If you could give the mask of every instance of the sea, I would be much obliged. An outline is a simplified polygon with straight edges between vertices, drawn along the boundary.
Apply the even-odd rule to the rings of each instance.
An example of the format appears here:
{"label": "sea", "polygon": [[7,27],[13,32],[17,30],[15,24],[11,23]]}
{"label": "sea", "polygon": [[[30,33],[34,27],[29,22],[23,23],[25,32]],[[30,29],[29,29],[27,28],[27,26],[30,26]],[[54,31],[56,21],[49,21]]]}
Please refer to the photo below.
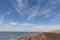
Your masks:
{"label": "sea", "polygon": [[12,38],[19,37],[30,34],[33,34],[37,32],[0,32],[0,40],[8,40]]}

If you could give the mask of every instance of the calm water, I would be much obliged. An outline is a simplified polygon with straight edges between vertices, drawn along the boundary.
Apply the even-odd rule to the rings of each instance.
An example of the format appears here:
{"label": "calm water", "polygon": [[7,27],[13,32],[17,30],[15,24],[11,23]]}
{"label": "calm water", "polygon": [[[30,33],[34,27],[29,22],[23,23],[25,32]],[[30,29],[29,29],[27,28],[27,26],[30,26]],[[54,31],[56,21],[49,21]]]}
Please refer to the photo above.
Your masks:
{"label": "calm water", "polygon": [[23,36],[27,34],[31,34],[36,32],[0,32],[0,40],[9,40],[11,38]]}

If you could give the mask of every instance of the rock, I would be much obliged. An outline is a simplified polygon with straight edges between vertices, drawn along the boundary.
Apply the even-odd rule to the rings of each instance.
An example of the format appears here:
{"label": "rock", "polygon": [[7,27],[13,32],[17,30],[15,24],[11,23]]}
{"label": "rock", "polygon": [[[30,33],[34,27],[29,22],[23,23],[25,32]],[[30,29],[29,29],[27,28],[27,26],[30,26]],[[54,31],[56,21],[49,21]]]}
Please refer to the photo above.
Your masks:
{"label": "rock", "polygon": [[39,33],[28,35],[20,37],[9,39],[12,40],[60,40],[60,33],[52,33],[42,32],[44,33]]}

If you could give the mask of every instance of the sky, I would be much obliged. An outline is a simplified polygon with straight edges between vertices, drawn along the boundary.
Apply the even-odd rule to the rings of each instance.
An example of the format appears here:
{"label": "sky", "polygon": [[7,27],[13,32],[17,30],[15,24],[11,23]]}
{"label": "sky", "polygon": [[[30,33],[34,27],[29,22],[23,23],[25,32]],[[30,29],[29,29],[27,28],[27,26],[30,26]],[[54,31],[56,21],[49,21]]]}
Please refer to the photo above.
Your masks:
{"label": "sky", "polygon": [[38,32],[47,31],[60,29],[60,0],[0,0],[0,31],[26,31],[31,32],[29,31],[33,32],[31,31],[36,32],[34,31]]}

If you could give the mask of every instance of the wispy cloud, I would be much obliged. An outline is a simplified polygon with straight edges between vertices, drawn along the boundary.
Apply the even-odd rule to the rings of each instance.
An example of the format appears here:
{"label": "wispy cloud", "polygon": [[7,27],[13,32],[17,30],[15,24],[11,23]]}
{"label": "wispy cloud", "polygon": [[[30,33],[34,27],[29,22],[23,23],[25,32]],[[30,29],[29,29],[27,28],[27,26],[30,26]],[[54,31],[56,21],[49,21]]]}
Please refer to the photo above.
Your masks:
{"label": "wispy cloud", "polygon": [[[34,31],[33,32],[35,31],[36,32],[40,31],[38,32],[43,32],[44,31],[45,32],[51,30],[55,30],[60,29],[59,25],[60,26],[59,24],[55,25],[56,24],[50,25],[40,25],[36,24],[24,23],[20,23],[14,22],[10,22],[4,25],[5,26],[0,27],[0,31],[23,31],[27,32],[25,31],[30,32]],[[14,25],[15,25],[15,26],[14,27]]]}
{"label": "wispy cloud", "polygon": [[55,4],[59,2],[60,2],[60,0],[49,0],[49,2],[53,3],[51,4]]}
{"label": "wispy cloud", "polygon": [[47,32],[45,31],[55,30],[60,29],[60,28],[56,28],[58,27],[56,26],[60,27],[58,26],[60,25],[38,25],[34,27],[33,26],[32,30],[39,31],[43,31]]}
{"label": "wispy cloud", "polygon": [[[58,7],[56,3],[60,2],[60,0],[48,0],[48,2],[46,2],[46,3],[43,7],[42,4],[44,3],[40,4],[41,0],[37,0],[37,5],[33,5],[31,8],[30,5],[28,2],[28,0],[22,1],[24,0],[11,0],[12,5],[16,10],[21,17],[22,15],[22,18],[26,17],[26,14],[27,16],[26,20],[27,18],[27,21],[29,21],[35,18],[35,17],[45,15],[41,18],[47,19],[48,18],[53,18],[50,16],[54,15],[54,10]],[[53,21],[49,21],[49,22],[56,21],[56,19],[51,20]],[[40,7],[40,6],[42,6],[41,10]]]}
{"label": "wispy cloud", "polygon": [[10,22],[9,25],[15,26],[20,24],[16,22],[15,22]]}
{"label": "wispy cloud", "polygon": [[5,18],[4,20],[5,16],[12,14],[10,12],[10,11],[7,10],[7,11],[0,16],[0,25],[4,25],[2,24],[5,23]]}
{"label": "wispy cloud", "polygon": [[26,23],[28,22],[22,23],[15,22],[12,22],[8,23],[9,25],[14,26],[25,27],[29,27],[34,25],[35,24]]}
{"label": "wispy cloud", "polygon": [[[31,7],[30,8],[30,3],[29,5],[28,0],[25,0],[24,4],[23,1],[24,0],[18,0],[14,1],[11,1],[13,6],[19,14],[21,17],[21,14],[23,18],[23,15],[28,15],[27,21],[28,20],[30,20],[31,19],[38,14],[39,8],[40,6],[33,5],[35,6]],[[38,1],[39,0],[37,0],[37,1]]]}
{"label": "wispy cloud", "polygon": [[60,16],[59,12],[54,16],[52,16],[50,20],[49,21],[49,22],[54,23],[58,22],[60,20]]}
{"label": "wispy cloud", "polygon": [[12,5],[16,10],[20,16],[23,15],[26,10],[27,8],[28,10],[29,6],[27,0],[23,1],[24,0],[11,0],[11,3]]}
{"label": "wispy cloud", "polygon": [[[44,18],[47,18],[55,14],[51,12],[53,12],[57,7],[56,5],[51,4],[50,7],[49,7],[45,9],[44,7],[45,10],[43,10],[42,15],[46,14],[45,15]],[[47,5],[45,6],[47,7]],[[48,5],[49,5],[49,4],[48,3]]]}
{"label": "wispy cloud", "polygon": [[57,18],[56,18],[50,21],[50,22],[54,23],[60,20],[60,17],[59,17]]}
{"label": "wispy cloud", "polygon": [[[55,14],[51,13],[54,11],[57,6],[52,4],[50,6],[49,4],[51,3],[47,3],[41,10],[39,10],[40,6],[39,5],[35,7],[37,8],[33,9],[32,10],[28,16],[29,16],[28,19],[29,20],[30,20],[36,17],[37,16],[45,15],[44,18],[47,18]],[[30,14],[31,14],[31,15],[30,16]]]}
{"label": "wispy cloud", "polygon": [[[27,31],[30,27],[34,26],[34,24],[24,23],[20,23],[14,22],[11,22],[3,24],[0,28],[0,31],[23,31]],[[27,29],[27,30],[26,30],[26,29]]]}
{"label": "wispy cloud", "polygon": [[2,13],[1,18],[5,18],[4,17],[11,14],[9,10],[8,10],[3,14]]}
{"label": "wispy cloud", "polygon": [[0,20],[0,25],[4,23],[4,21],[1,17]]}
{"label": "wispy cloud", "polygon": [[[26,6],[28,9],[28,0],[23,1],[25,0],[15,0],[18,2],[17,7],[17,9],[18,7],[20,11],[25,10]],[[25,2],[25,3],[24,4],[24,2]]]}
{"label": "wispy cloud", "polygon": [[28,20],[27,18],[28,21],[32,19],[37,16],[38,13],[39,15],[39,7],[41,6],[37,6],[36,9],[31,12],[30,13],[28,16]]}
{"label": "wispy cloud", "polygon": [[[53,7],[51,8],[48,10],[48,9],[44,12],[45,14],[44,18],[47,18],[53,15],[53,14],[50,13],[53,12],[54,8]],[[43,13],[43,15],[44,15],[44,14]]]}

